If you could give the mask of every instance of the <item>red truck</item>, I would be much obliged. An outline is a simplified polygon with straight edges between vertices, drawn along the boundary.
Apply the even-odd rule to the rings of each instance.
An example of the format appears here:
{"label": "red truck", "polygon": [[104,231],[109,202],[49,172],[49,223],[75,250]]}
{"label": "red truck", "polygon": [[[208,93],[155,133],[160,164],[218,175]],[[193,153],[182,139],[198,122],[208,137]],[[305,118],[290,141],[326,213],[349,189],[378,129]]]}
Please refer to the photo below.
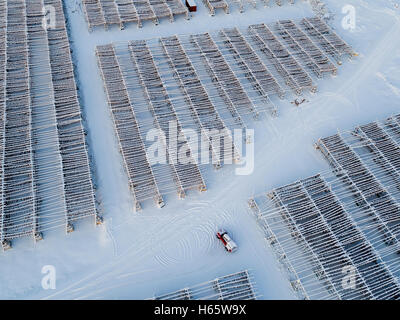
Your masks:
{"label": "red truck", "polygon": [[217,237],[223,244],[226,250],[231,253],[236,251],[237,250],[237,246],[235,242],[231,239],[227,232],[223,229],[222,229],[217,232]]}

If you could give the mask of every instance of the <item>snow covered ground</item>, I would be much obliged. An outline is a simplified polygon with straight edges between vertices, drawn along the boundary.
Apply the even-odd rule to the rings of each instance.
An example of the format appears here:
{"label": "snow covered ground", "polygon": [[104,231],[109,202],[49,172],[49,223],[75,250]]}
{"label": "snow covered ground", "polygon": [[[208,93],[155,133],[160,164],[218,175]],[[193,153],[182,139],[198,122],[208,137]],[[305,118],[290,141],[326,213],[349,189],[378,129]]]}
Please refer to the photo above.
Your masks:
{"label": "snow covered ground", "polygon": [[[391,0],[324,0],[334,17],[331,24],[339,35],[351,45],[360,56],[339,68],[338,76],[319,82],[319,92],[298,108],[285,101],[278,105],[279,117],[255,124],[255,170],[250,176],[236,176],[231,166],[215,172],[211,169],[206,171],[207,193],[192,193],[184,200],[178,200],[174,194],[167,196],[166,207],[160,210],[148,205],[139,213],[134,212],[132,199],[122,165],[94,52],[95,45],[125,40],[144,39],[183,33],[188,34],[264,22],[268,23],[285,18],[295,19],[313,15],[310,6],[303,1],[280,7],[248,9],[241,15],[235,7],[228,16],[221,11],[211,18],[202,4],[198,5],[199,10],[189,22],[180,16],[174,24],[165,19],[157,26],[147,22],[141,30],[132,25],[121,31],[115,27],[107,32],[99,28],[89,34],[79,0],[66,0],[74,59],[78,72],[79,88],[89,135],[90,151],[96,163],[98,192],[105,224],[95,228],[91,222],[76,224],[76,232],[64,236],[58,231],[45,233],[45,240],[33,245],[32,239],[18,239],[13,244],[13,249],[0,255],[0,298],[40,299],[143,299],[189,286],[244,269],[249,269],[254,277],[258,293],[265,299],[291,299],[295,298],[285,277],[263,239],[252,216],[247,211],[246,202],[251,196],[328,169],[327,164],[313,147],[313,143],[320,137],[331,135],[339,129],[347,129],[400,112],[400,8]],[[225,227],[240,246],[236,254],[227,254],[215,237],[215,232],[219,226]],[[356,7],[356,28],[352,31],[341,28],[342,9],[346,4]],[[43,290],[41,283],[43,275],[41,271],[44,265],[53,265],[56,269],[56,290]]]}

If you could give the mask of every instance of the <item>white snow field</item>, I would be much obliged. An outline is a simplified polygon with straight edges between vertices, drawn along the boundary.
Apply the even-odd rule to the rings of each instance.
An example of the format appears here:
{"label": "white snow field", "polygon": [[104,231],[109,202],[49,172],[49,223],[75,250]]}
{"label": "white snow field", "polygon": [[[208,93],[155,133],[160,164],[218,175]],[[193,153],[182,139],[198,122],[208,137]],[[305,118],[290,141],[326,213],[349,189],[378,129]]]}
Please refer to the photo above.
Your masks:
{"label": "white snow field", "polygon": [[[189,21],[180,16],[172,23],[165,19],[157,26],[147,21],[140,30],[133,24],[122,30],[114,26],[107,31],[101,28],[88,31],[80,0],[65,0],[67,14],[79,90],[88,132],[89,150],[96,166],[97,197],[100,201],[104,224],[96,228],[91,221],[75,224],[75,232],[64,236],[57,231],[44,233],[44,240],[34,244],[31,238],[23,238],[13,241],[13,249],[0,254],[0,299],[147,299],[243,270],[250,270],[258,294],[263,299],[296,299],[279,264],[265,242],[256,222],[247,210],[247,200],[254,195],[328,169],[328,164],[313,147],[318,138],[332,135],[339,129],[350,129],[358,125],[381,119],[400,112],[400,9],[395,0],[324,0],[333,16],[329,24],[360,55],[351,61],[346,61],[338,68],[338,75],[318,82],[318,93],[307,96],[307,102],[296,108],[289,100],[278,103],[278,117],[254,123],[255,135],[255,170],[250,176],[235,176],[234,166],[227,166],[215,172],[211,167],[204,171],[208,191],[203,193],[192,192],[182,201],[174,194],[165,196],[166,206],[160,210],[151,204],[145,203],[141,212],[135,212],[133,199],[123,167],[95,55],[95,46],[112,42],[154,38],[179,34],[191,34],[218,30],[225,27],[243,27],[257,23],[271,23],[279,19],[298,19],[314,15],[307,1],[298,1],[293,5],[249,8],[242,14],[235,5],[230,14],[218,10],[212,18],[203,4],[198,0],[198,10]],[[214,234],[220,226],[227,229],[240,248],[233,254],[226,253]],[[50,264],[56,268],[56,288],[45,290],[42,286],[42,267]],[[347,4],[356,8],[356,23],[354,31],[342,28],[342,9]]]}

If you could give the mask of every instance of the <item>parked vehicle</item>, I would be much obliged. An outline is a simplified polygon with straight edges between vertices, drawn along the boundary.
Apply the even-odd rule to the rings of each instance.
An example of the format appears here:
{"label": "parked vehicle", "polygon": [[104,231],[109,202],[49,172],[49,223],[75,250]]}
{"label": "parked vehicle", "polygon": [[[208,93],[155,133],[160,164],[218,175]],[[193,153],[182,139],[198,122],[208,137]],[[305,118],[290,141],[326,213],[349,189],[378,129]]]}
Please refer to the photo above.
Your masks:
{"label": "parked vehicle", "polygon": [[222,229],[217,232],[217,237],[223,244],[225,248],[228,252],[235,252],[237,249],[237,245],[230,237],[227,232],[223,229]]}

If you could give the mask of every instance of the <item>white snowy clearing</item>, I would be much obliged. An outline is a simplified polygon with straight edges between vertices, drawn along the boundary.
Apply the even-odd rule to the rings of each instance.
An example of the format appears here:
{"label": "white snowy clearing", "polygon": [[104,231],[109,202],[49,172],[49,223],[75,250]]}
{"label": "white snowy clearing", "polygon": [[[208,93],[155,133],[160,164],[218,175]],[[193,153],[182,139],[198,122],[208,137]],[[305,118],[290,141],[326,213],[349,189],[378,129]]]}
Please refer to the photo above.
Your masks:
{"label": "white snowy clearing", "polygon": [[[254,195],[328,169],[328,165],[312,145],[319,138],[333,134],[339,129],[351,129],[357,125],[381,119],[400,112],[400,9],[394,0],[324,0],[334,17],[330,22],[335,31],[360,54],[357,58],[346,62],[339,68],[337,76],[318,82],[318,94],[308,97],[308,102],[297,108],[288,101],[282,101],[278,106],[279,117],[255,124],[255,171],[249,176],[236,176],[232,165],[215,172],[210,168],[205,175],[208,190],[204,193],[191,192],[185,200],[178,200],[174,193],[166,197],[166,205],[162,210],[147,204],[140,213],[134,212],[133,200],[122,164],[95,56],[95,47],[99,44],[180,34],[190,34],[216,30],[226,27],[245,26],[256,23],[270,23],[280,19],[297,19],[314,14],[306,1],[296,1],[295,5],[249,8],[241,14],[235,6],[229,15],[220,10],[212,18],[202,3],[198,0],[198,10],[189,21],[179,16],[173,24],[166,19],[157,26],[148,21],[140,30],[134,24],[121,31],[116,27],[106,31],[99,27],[89,34],[79,0],[66,0],[66,4],[73,54],[77,70],[77,79],[89,136],[90,152],[96,163],[98,197],[102,204],[103,226],[96,227],[90,222],[77,224],[75,233],[64,235],[58,231],[45,233],[45,239],[34,245],[31,238],[18,239],[13,244],[13,249],[0,255],[0,299],[146,299],[242,270],[249,269],[254,279],[258,294],[264,299],[295,299],[290,286],[247,208],[247,200]],[[214,234],[220,226],[226,228],[240,248],[233,254],[226,253]],[[346,4],[356,7],[356,28],[352,31],[341,28],[342,9]],[[41,268],[46,265],[53,265],[56,269],[56,289],[43,290]]]}

